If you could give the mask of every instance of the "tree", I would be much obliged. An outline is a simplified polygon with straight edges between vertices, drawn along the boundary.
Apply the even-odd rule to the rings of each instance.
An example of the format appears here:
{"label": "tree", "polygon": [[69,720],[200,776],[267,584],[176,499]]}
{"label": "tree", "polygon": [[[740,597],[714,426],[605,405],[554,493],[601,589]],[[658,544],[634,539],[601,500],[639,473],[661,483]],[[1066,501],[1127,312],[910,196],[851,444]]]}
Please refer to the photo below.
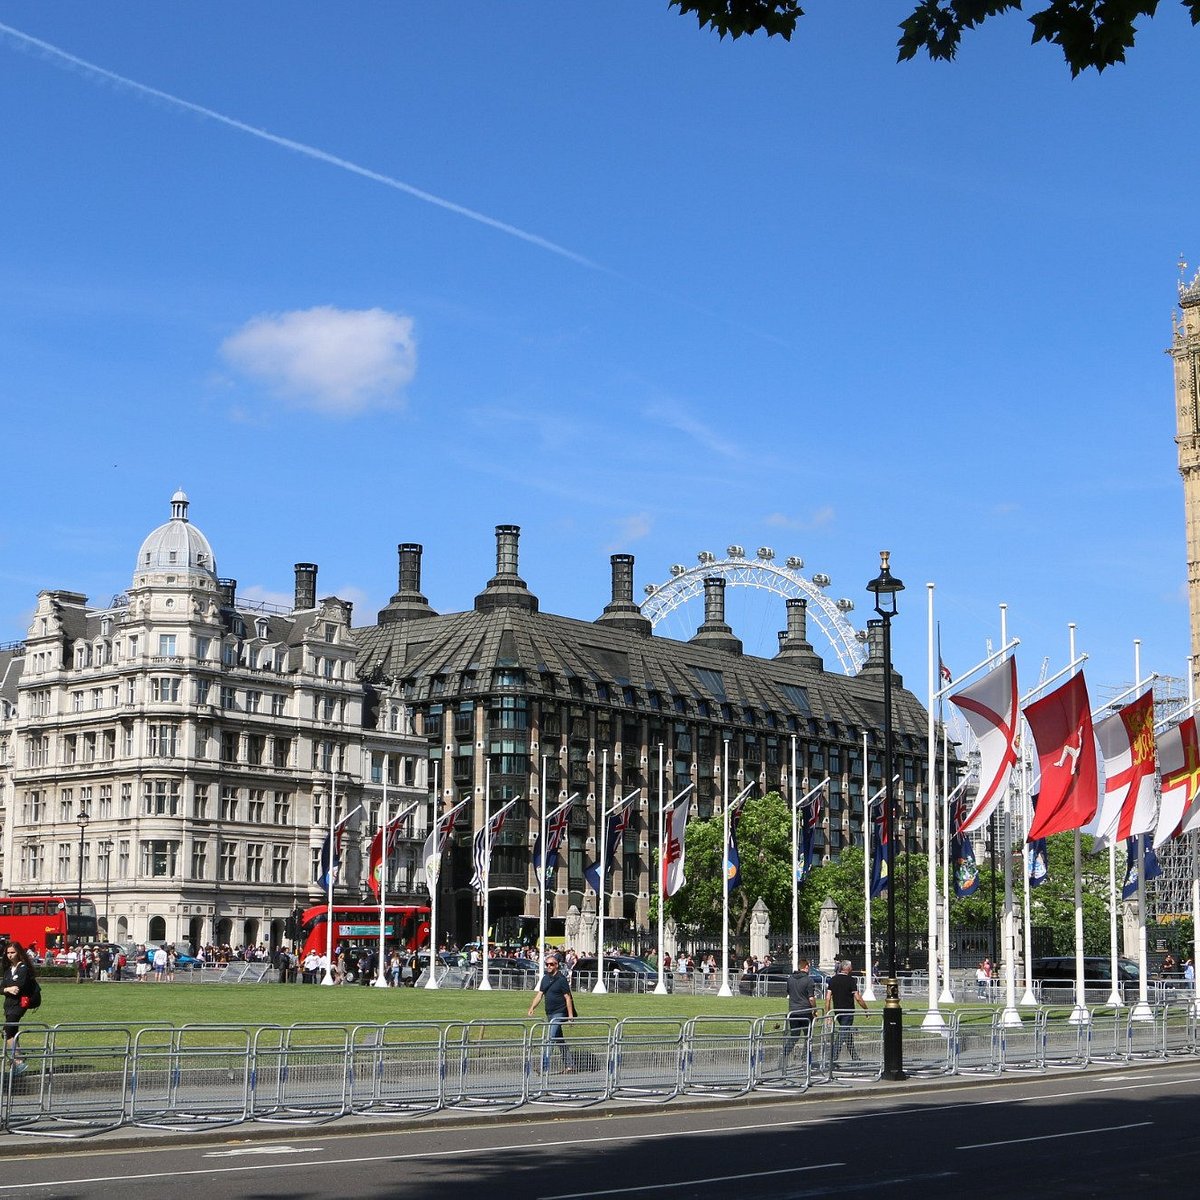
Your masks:
{"label": "tree", "polygon": [[[1046,0],[1029,18],[1033,43],[1044,41],[1060,46],[1073,77],[1089,67],[1102,72],[1105,67],[1125,61],[1126,51],[1135,45],[1137,17],[1153,17],[1159,0]],[[913,11],[899,26],[898,61],[910,60],[923,50],[933,60],[954,60],[964,31],[975,29],[989,19],[1022,8],[1021,0],[918,0]],[[698,24],[734,38],[760,31],[789,41],[804,10],[796,0],[669,0],[670,6],[697,17]],[[1200,24],[1200,0],[1180,0],[1194,25]]]}
{"label": "tree", "polygon": [[[761,897],[768,908],[773,929],[790,928],[791,888],[788,867],[791,850],[788,802],[773,792],[763,798],[747,802],[740,822],[738,840],[742,884],[730,896],[730,928],[735,937],[744,931],[753,905]],[[723,819],[719,814],[706,821],[690,821],[686,838],[686,885],[667,901],[667,914],[680,925],[711,935],[719,934],[721,924],[723,871]]]}

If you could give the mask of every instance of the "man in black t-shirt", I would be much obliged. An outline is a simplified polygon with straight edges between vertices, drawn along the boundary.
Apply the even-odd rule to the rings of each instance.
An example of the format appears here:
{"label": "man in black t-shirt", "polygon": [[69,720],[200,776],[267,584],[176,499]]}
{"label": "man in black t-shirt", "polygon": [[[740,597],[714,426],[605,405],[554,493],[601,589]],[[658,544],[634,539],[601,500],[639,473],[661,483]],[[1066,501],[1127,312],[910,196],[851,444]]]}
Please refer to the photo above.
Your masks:
{"label": "man in black t-shirt", "polygon": [[548,1070],[552,1042],[558,1040],[564,1071],[569,1072],[573,1070],[562,1025],[575,1017],[574,1001],[567,976],[563,974],[557,956],[546,956],[545,969],[528,1011],[531,1018],[544,995],[546,1014],[549,1026],[543,1054],[542,1070]]}
{"label": "man in black t-shirt", "polygon": [[788,1014],[788,1033],[783,1045],[782,1060],[785,1065],[797,1040],[807,1042],[812,1020],[816,1011],[815,982],[810,973],[810,961],[806,958],[800,958],[797,967],[787,979]]}
{"label": "man in black t-shirt", "polygon": [[832,1060],[837,1063],[843,1044],[849,1048],[851,1060],[858,1061],[859,1057],[854,1045],[852,1028],[856,1004],[866,1012],[867,1005],[859,992],[856,980],[850,973],[852,967],[848,959],[840,963],[838,971],[829,979],[826,1000],[826,1013],[833,1012],[835,1020]]}

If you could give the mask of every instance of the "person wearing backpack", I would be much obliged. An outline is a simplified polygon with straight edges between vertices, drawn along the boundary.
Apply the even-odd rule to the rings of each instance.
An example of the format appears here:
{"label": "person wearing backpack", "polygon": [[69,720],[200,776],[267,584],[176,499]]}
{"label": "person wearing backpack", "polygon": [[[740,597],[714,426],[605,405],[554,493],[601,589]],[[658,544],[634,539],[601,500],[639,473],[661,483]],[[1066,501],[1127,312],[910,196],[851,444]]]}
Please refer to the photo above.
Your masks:
{"label": "person wearing backpack", "polygon": [[39,1007],[41,1000],[40,987],[22,945],[10,940],[5,950],[5,969],[3,977],[4,1013],[4,1033],[6,1052],[13,1054],[12,1073],[15,1078],[24,1074],[27,1068],[23,1059],[19,1057],[16,1042],[19,1023],[26,1011]]}

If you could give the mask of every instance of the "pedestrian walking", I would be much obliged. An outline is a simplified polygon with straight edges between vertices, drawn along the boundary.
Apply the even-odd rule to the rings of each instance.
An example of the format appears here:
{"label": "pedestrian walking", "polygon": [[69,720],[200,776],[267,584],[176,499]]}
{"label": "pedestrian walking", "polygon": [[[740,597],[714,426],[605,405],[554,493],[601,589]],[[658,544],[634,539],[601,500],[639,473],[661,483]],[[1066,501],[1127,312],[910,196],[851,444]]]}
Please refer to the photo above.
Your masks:
{"label": "pedestrian walking", "polygon": [[859,1056],[855,1047],[852,1030],[856,1005],[867,1011],[868,1006],[859,992],[857,982],[851,974],[851,962],[843,959],[839,966],[839,970],[829,979],[826,1000],[826,1013],[833,1012],[835,1022],[832,1053],[832,1062],[837,1064],[843,1046],[847,1047],[852,1061],[859,1061]]}
{"label": "pedestrian walking", "polygon": [[812,1021],[816,1011],[816,995],[815,982],[810,972],[810,961],[806,958],[800,958],[796,969],[789,976],[787,981],[788,1013],[788,1032],[783,1044],[781,1059],[781,1068],[785,1069],[793,1048],[798,1041],[808,1044]]}
{"label": "pedestrian walking", "polygon": [[576,1011],[568,978],[561,970],[558,959],[550,955],[545,961],[545,971],[526,1014],[532,1018],[539,1003],[545,998],[545,1009],[549,1027],[543,1049],[542,1066],[543,1073],[548,1072],[551,1055],[552,1043],[558,1041],[564,1071],[570,1073],[573,1068],[562,1026],[566,1021],[575,1019]]}
{"label": "pedestrian walking", "polygon": [[4,1034],[6,1051],[12,1058],[12,1074],[15,1079],[24,1074],[27,1068],[16,1042],[19,1023],[25,1012],[40,1006],[41,995],[32,964],[28,960],[23,946],[15,941],[9,941],[5,951],[5,969],[3,977],[4,1015]]}

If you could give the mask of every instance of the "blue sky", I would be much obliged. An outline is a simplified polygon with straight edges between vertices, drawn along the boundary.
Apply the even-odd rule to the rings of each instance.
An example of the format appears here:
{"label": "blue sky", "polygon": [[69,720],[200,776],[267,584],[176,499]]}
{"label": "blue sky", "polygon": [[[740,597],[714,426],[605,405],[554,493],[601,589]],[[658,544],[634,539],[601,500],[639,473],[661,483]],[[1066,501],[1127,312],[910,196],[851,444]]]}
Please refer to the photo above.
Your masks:
{"label": "blue sky", "polygon": [[[854,598],[861,627],[881,546],[908,587],[893,638],[907,684],[924,691],[926,581],[935,582],[944,658],[956,672],[982,658],[1006,602],[1025,684],[1066,664],[1068,622],[1076,622],[1094,696],[1131,680],[1135,637],[1146,669],[1183,676],[1188,651],[1182,494],[1175,459],[1170,339],[1180,252],[1200,262],[1193,200],[1200,172],[1184,100],[1200,47],[1178,4],[1145,23],[1129,65],[1073,80],[1053,47],[1032,47],[1019,14],[967,37],[957,64],[895,63],[896,27],[910,0],[814,1],[794,41],[720,41],[655,0],[454,4],[1,3],[0,62],[0,378],[8,434],[0,528],[0,641],[21,638],[39,588],[67,587],[103,602],[128,584],[137,548],[182,485],[226,575],[246,594],[286,599],[296,560],[320,563],[320,593],[348,597],[365,624],[395,588],[397,541],[424,543],[424,590],[439,611],[466,609],[494,568],[494,524],[522,525],[521,571],[547,610],[591,619],[608,599],[608,554],[635,553],[638,591],[703,550],[769,545],[832,577],[831,595]],[[772,645],[783,607],[738,589],[730,617],[750,645]]]}

